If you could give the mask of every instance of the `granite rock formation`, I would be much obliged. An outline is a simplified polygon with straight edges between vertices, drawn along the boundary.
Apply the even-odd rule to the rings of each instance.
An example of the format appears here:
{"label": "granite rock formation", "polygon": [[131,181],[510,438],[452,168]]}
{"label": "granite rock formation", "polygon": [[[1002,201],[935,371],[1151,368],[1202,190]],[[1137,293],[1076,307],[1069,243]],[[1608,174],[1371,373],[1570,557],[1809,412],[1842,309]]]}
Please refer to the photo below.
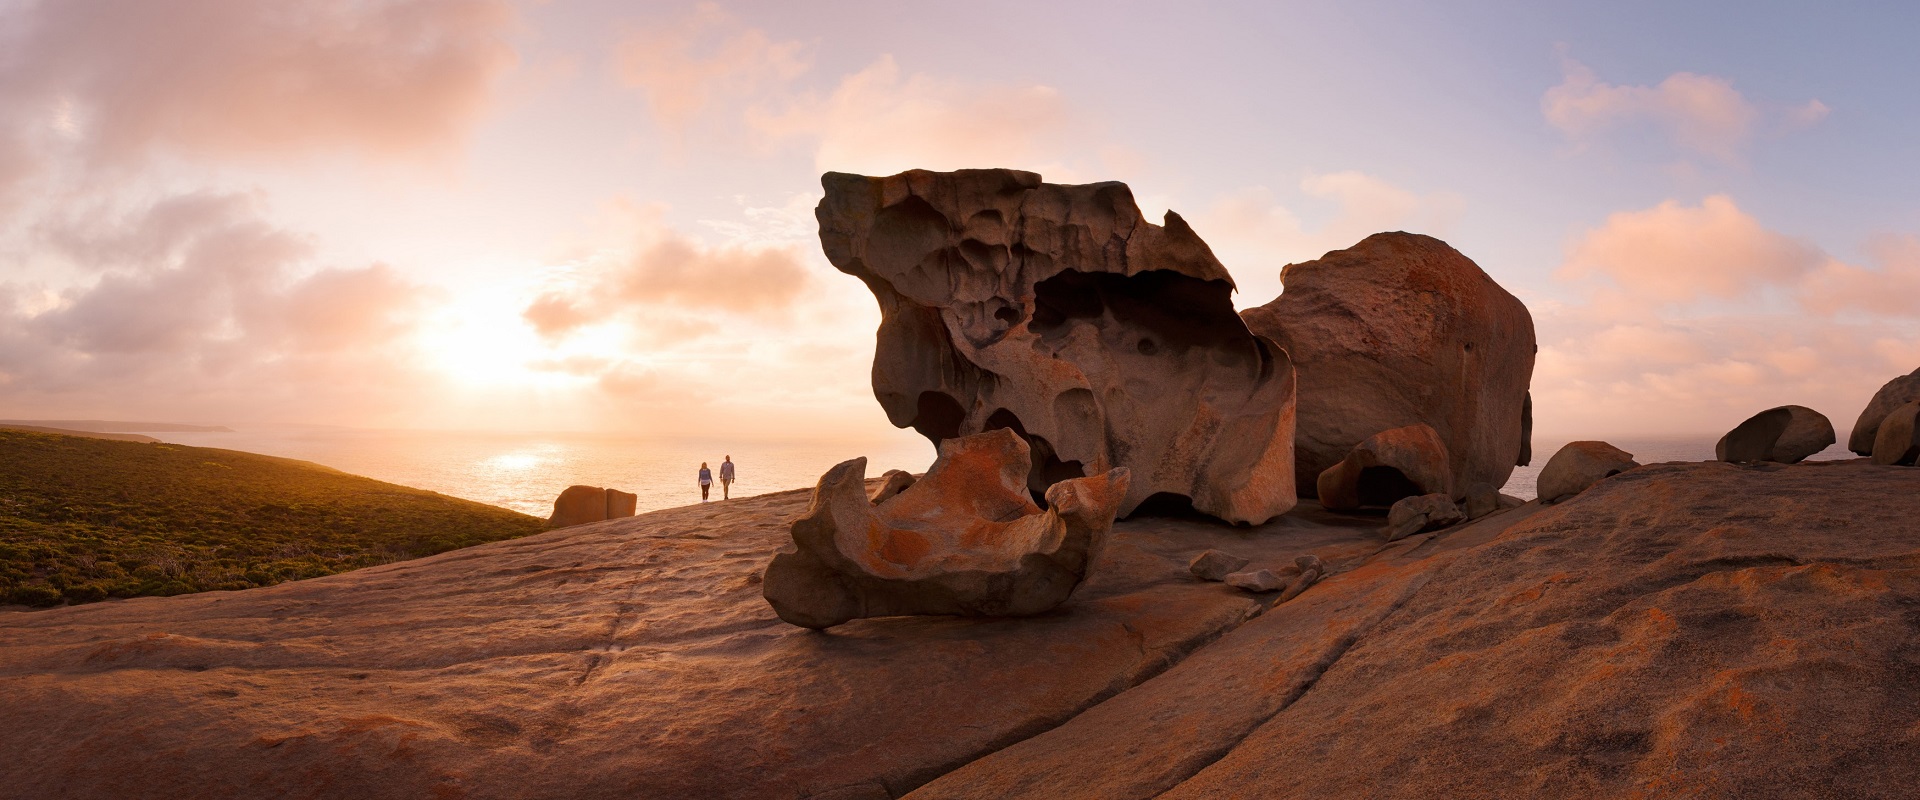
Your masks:
{"label": "granite rock formation", "polygon": [[554,510],[549,519],[549,527],[566,527],[634,515],[637,507],[637,495],[613,489],[580,485],[573,485],[562,491],[555,501]]}
{"label": "granite rock formation", "polygon": [[1584,491],[1596,482],[1639,466],[1630,454],[1604,442],[1592,441],[1580,441],[1567,444],[1550,459],[1537,477],[1537,497],[1544,502],[1555,502]]}
{"label": "granite rock formation", "polygon": [[880,486],[869,494],[870,501],[876,505],[882,503],[909,488],[916,482],[916,478],[910,473],[900,470],[889,470],[882,475]]}
{"label": "granite rock formation", "polygon": [[1787,405],[1763,411],[1746,420],[1722,437],[1715,446],[1716,460],[1739,463],[1766,461],[1791,464],[1796,463],[1827,448],[1837,441],[1832,424],[1825,416],[1805,406]]}
{"label": "granite rock formation", "polygon": [[[857,620],[823,635],[783,623],[761,598],[760,571],[808,503],[807,490],[671,509],[266,588],[0,614],[0,783],[7,798],[467,798],[471,800],[625,798],[1198,798],[1687,797],[1756,799],[1901,797],[1920,782],[1914,643],[1920,640],[1920,470],[1847,462],[1734,464],[1654,464],[1619,475],[1562,504],[1528,506],[1383,547],[1371,521],[1303,509],[1252,531],[1170,516],[1121,520],[1073,601],[1049,614],[1016,620],[941,616]],[[1271,566],[1313,552],[1325,574],[1301,594],[1251,595],[1189,578],[1187,563],[1205,549],[1223,549]]]}
{"label": "granite rock formation", "polygon": [[1240,590],[1257,593],[1273,592],[1284,588],[1288,585],[1279,575],[1267,569],[1231,573],[1223,577],[1223,581],[1228,585]]}
{"label": "granite rock formation", "polygon": [[1402,498],[1437,493],[1451,497],[1454,492],[1454,479],[1449,464],[1449,450],[1434,429],[1424,424],[1415,424],[1377,433],[1352,447],[1345,457],[1318,475],[1315,483],[1321,504],[1329,510],[1352,510],[1367,506],[1390,507]]}
{"label": "granite rock formation", "polygon": [[1383,531],[1390,542],[1418,533],[1459,523],[1466,520],[1466,513],[1445,494],[1427,494],[1403,498],[1392,505],[1389,511],[1387,524]]}
{"label": "granite rock formation", "polygon": [[1313,491],[1317,476],[1344,458],[1355,445],[1380,431],[1416,424],[1432,426],[1448,449],[1452,476],[1462,487],[1477,483],[1504,486],[1514,466],[1530,463],[1531,404],[1528,390],[1536,351],[1533,323],[1527,308],[1466,257],[1436,238],[1393,231],[1371,235],[1351,248],[1282,269],[1283,293],[1269,304],[1242,313],[1251,329],[1278,342],[1290,355],[1299,377],[1295,453],[1301,490]]}
{"label": "granite rock formation", "polygon": [[1200,579],[1210,581],[1224,581],[1228,575],[1241,570],[1251,563],[1249,559],[1237,556],[1217,550],[1207,550],[1192,560],[1189,565],[1189,572]]}
{"label": "granite rock formation", "polygon": [[1879,422],[1871,458],[1873,463],[1887,465],[1914,466],[1920,459],[1920,401],[1911,401],[1893,409]]}
{"label": "granite rock formation", "polygon": [[1064,602],[1084,578],[1103,544],[1128,485],[1128,470],[1120,467],[1098,476],[1065,480],[1047,488],[1048,510],[1040,510],[1029,497],[1027,480],[1032,458],[1027,444],[1011,430],[1001,429],[944,441],[928,474],[897,495],[875,506],[864,489],[864,457],[839,464],[821,477],[808,512],[792,525],[793,546],[774,556],[764,575],[764,595],[783,621],[820,630],[860,618],[907,615],[1026,616],[1045,612]]}
{"label": "granite rock formation", "polygon": [[1851,451],[1862,456],[1872,456],[1878,429],[1883,419],[1896,408],[1906,403],[1920,399],[1920,369],[1916,369],[1913,373],[1893,379],[1878,390],[1861,413],[1850,434],[1848,447]]}
{"label": "granite rock formation", "polygon": [[941,173],[915,170],[881,179],[833,172],[822,177],[825,195],[816,212],[824,252],[837,268],[866,282],[882,309],[872,376],[875,395],[895,426],[913,428],[935,442],[999,428],[1012,428],[1031,444],[1030,488],[1038,495],[1059,481],[1127,467],[1132,481],[1118,511],[1125,516],[1156,493],[1184,496],[1196,510],[1233,522],[1259,524],[1293,507],[1294,376],[1287,353],[1249,330],[1231,306],[1232,279],[1206,245],[1177,214],[1167,213],[1164,228],[1143,220],[1125,184],[1054,185],[1027,171],[975,170]]}

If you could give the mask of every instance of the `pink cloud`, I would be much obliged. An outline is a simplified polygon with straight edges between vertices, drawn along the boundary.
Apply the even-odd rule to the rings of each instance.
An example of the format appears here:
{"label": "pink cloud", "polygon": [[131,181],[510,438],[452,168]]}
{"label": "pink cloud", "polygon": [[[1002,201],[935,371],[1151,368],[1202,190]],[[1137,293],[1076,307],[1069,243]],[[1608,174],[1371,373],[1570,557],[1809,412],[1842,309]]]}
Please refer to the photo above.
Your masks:
{"label": "pink cloud", "polygon": [[61,292],[50,305],[23,302],[28,293],[15,285],[0,284],[0,342],[0,403],[26,414],[56,411],[131,414],[142,411],[251,416],[266,408],[323,419],[383,406],[400,408],[423,381],[403,344],[431,293],[382,264],[359,268],[314,268],[309,238],[266,222],[256,197],[245,195],[199,193],[165,198],[131,215],[65,223],[54,233],[66,258],[95,281]]}
{"label": "pink cloud", "polygon": [[892,55],[885,55],[861,71],[845,77],[826,97],[807,95],[791,98],[776,110],[761,105],[748,113],[748,123],[773,140],[797,137],[817,140],[816,168],[882,175],[917,168],[944,170],[980,167],[1013,167],[1059,174],[1059,166],[1087,147],[1070,139],[1079,128],[1061,93],[1046,85],[982,85],[941,79],[922,74],[905,75]]}
{"label": "pink cloud", "polygon": [[1706,297],[1735,298],[1746,296],[1767,285],[1789,283],[1819,266],[1825,258],[1818,249],[1803,241],[1768,230],[1725,195],[1713,195],[1694,208],[1669,200],[1651,209],[1613,213],[1600,227],[1586,231],[1572,246],[1559,274],[1562,278],[1583,279],[1599,275],[1610,279],[1637,301],[1661,305],[1683,303]]}
{"label": "pink cloud", "polygon": [[717,99],[745,99],[768,89],[785,85],[810,69],[811,61],[806,44],[796,41],[776,41],[760,28],[741,29],[735,18],[713,3],[701,3],[685,18],[628,32],[616,47],[614,62],[620,80],[647,92],[652,114],[669,130],[680,131]]}
{"label": "pink cloud", "polygon": [[14,52],[0,75],[0,94],[19,108],[36,109],[98,161],[125,161],[158,150],[206,156],[348,151],[381,156],[434,156],[460,142],[470,124],[488,107],[495,82],[516,60],[503,38],[515,16],[502,0],[319,0],[295,4],[230,0],[183,0],[163,4],[138,0],[62,0],[27,4],[0,14],[0,26],[11,29]]}
{"label": "pink cloud", "polygon": [[1880,265],[1873,270],[1830,259],[1819,269],[1806,277],[1802,294],[1803,304],[1813,312],[1827,314],[1856,310],[1878,315],[1920,318],[1920,237],[1905,235],[1884,237],[1870,245],[1869,254]]}
{"label": "pink cloud", "polygon": [[[1676,71],[1655,85],[1615,85],[1601,80],[1590,68],[1566,58],[1561,83],[1545,91],[1540,104],[1546,120],[1575,143],[1589,143],[1620,130],[1644,125],[1655,129],[1681,149],[1729,163],[1738,163],[1765,114],[1725,77]],[[1780,111],[1777,117],[1787,127],[1806,127],[1825,117],[1829,109],[1817,99],[1797,107]]]}
{"label": "pink cloud", "polygon": [[556,339],[584,326],[619,317],[643,322],[654,336],[674,340],[715,330],[706,314],[785,316],[801,298],[809,279],[796,247],[781,244],[735,243],[708,246],[664,224],[659,207],[637,207],[617,203],[610,213],[621,244],[598,253],[568,281],[544,290],[521,314],[544,336]]}

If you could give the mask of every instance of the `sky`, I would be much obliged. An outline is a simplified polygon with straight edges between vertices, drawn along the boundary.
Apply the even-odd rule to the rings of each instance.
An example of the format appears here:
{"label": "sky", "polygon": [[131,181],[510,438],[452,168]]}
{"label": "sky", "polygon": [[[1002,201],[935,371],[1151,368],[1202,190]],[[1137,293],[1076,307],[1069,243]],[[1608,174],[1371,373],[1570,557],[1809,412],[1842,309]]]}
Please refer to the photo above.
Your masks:
{"label": "sky", "polygon": [[824,261],[812,217],[822,173],[1012,166],[1064,183],[1124,180],[1151,219],[1176,209],[1234,273],[1242,309],[1274,299],[1280,269],[1390,229],[1446,239],[1530,306],[1540,340],[1532,394],[1540,439],[1719,434],[1760,409],[1793,402],[1825,412],[1844,433],[1876,387],[1920,364],[1920,54],[1909,42],[1920,12],[1897,4],[1655,3],[604,2],[597,0],[307,0],[0,0],[0,416],[479,430],[562,430],[802,438],[894,436],[867,383],[878,311],[863,286]]}

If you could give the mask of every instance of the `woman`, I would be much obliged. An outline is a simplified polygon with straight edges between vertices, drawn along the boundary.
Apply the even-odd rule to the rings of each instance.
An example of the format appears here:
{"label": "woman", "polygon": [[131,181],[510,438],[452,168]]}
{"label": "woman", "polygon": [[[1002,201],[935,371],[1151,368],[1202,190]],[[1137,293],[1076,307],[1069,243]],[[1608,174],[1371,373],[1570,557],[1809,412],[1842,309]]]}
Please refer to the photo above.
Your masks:
{"label": "woman", "polygon": [[702,496],[702,503],[708,502],[708,497],[712,480],[712,475],[706,462],[702,462],[698,474],[698,481]]}

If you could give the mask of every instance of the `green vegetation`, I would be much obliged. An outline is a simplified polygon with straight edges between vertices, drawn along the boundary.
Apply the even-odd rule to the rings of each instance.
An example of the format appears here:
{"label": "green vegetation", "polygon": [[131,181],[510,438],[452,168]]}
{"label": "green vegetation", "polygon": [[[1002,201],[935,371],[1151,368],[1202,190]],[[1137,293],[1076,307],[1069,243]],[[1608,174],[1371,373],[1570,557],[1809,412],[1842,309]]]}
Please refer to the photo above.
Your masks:
{"label": "green vegetation", "polygon": [[545,521],[500,508],[352,475],[310,463],[226,450],[104,440],[0,429],[0,604],[52,605],[126,597],[247,588],[331,574],[539,532]]}

